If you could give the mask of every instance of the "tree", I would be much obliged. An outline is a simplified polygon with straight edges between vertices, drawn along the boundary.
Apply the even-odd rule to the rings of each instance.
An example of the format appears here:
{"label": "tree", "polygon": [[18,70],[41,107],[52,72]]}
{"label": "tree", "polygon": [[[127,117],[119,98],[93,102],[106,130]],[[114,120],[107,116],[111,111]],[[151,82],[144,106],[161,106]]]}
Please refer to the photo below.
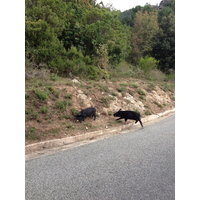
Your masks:
{"label": "tree", "polygon": [[65,54],[66,53],[61,41],[58,38],[61,34],[64,28],[64,24],[66,16],[66,4],[61,0],[37,0],[33,1],[31,0],[27,0],[26,2],[25,35],[26,39],[25,43],[26,47],[26,58],[35,63],[38,64],[42,62],[47,64],[51,68],[61,67],[63,63],[62,61]]}
{"label": "tree", "polygon": [[117,63],[121,61],[121,60],[125,58],[127,47],[128,42],[126,28],[122,25],[118,19],[119,12],[117,11],[112,11],[112,12],[107,9],[102,8],[100,9],[95,7],[95,8],[90,9],[86,10],[82,18],[81,27],[81,28],[80,32],[82,37],[81,39],[83,44],[82,49],[83,50],[85,55],[99,56],[97,52],[99,48],[99,46],[103,45],[107,47],[107,50],[109,58],[109,62],[112,63]]}
{"label": "tree", "polygon": [[152,39],[156,33],[157,33],[159,28],[158,23],[158,16],[157,12],[150,12],[144,11],[146,12],[138,11],[135,16],[134,20],[134,24],[132,36],[132,61],[134,63],[138,63],[141,57],[148,55],[149,55],[152,50]]}
{"label": "tree", "polygon": [[171,14],[162,18],[162,23],[160,24],[160,28],[158,33],[154,38],[154,43],[152,52],[152,56],[159,60],[159,67],[163,72],[167,73],[171,70],[169,69],[175,69],[175,29],[174,16]]}
{"label": "tree", "polygon": [[153,47],[151,55],[159,61],[159,67],[163,72],[168,73],[172,70],[175,70],[175,6],[175,2],[174,0],[170,0],[164,4],[164,6],[159,12],[159,30],[158,32],[153,39]]}

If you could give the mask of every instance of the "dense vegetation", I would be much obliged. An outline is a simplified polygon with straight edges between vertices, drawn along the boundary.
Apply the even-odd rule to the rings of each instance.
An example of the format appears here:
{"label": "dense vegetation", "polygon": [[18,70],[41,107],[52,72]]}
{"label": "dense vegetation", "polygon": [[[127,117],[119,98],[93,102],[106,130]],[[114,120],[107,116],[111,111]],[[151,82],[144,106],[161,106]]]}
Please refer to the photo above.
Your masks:
{"label": "dense vegetation", "polygon": [[159,69],[165,73],[172,73],[175,69],[175,25],[174,21],[175,15],[175,0],[170,0],[166,2],[163,8],[159,9],[155,6],[147,5],[143,7],[138,6],[122,13],[110,7],[105,7],[102,3],[97,4],[95,0],[26,0],[25,23],[26,33],[25,37],[26,53],[26,73],[35,68],[46,69],[52,73],[67,77],[73,76],[77,76],[91,79],[108,78],[118,71],[122,71],[126,69],[122,63],[126,63],[129,69],[129,75],[130,70],[142,70],[146,75],[152,69]]}

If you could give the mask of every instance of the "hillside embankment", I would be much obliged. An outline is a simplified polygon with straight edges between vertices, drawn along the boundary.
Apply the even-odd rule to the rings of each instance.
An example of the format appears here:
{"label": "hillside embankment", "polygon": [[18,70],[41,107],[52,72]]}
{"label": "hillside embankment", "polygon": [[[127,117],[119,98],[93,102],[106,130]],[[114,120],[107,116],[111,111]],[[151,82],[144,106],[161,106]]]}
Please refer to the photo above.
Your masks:
{"label": "hillside embankment", "polygon": [[[104,80],[96,81],[90,80],[88,81],[77,78],[70,79],[66,78],[55,77],[47,80],[35,80],[31,79],[26,81],[26,91],[25,95],[26,101],[26,106],[25,110],[26,114],[25,132],[26,140],[26,145],[38,142],[84,134],[90,132],[91,132],[124,125],[124,120],[117,121],[112,115],[120,109],[136,111],[141,114],[141,119],[147,116],[163,112],[172,109],[175,105],[174,82],[164,81],[163,82],[137,79]],[[74,115],[80,111],[79,110],[92,106],[97,109],[97,117],[95,121],[91,118],[86,118],[84,122],[80,123],[76,123],[74,120]]]}

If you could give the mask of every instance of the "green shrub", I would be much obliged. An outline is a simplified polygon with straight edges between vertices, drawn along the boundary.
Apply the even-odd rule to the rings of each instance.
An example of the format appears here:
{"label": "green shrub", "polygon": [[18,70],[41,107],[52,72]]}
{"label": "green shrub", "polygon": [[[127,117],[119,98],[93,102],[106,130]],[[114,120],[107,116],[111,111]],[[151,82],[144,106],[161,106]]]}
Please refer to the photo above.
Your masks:
{"label": "green shrub", "polygon": [[64,115],[60,118],[63,119],[63,118],[66,119],[70,119],[72,118],[68,115]]}
{"label": "green shrub", "polygon": [[40,108],[40,112],[43,114],[44,114],[48,112],[48,108],[45,106],[43,106]]}
{"label": "green shrub", "polygon": [[134,83],[132,85],[133,88],[138,88],[138,85]]}
{"label": "green shrub", "polygon": [[58,78],[57,74],[52,73],[50,78],[53,82],[54,81],[58,80]]}
{"label": "green shrub", "polygon": [[158,102],[154,101],[153,103],[159,107],[159,108],[163,108],[163,105],[159,104]]}
{"label": "green shrub", "polygon": [[146,94],[142,89],[138,89],[137,91],[139,95],[146,96]]}
{"label": "green shrub", "polygon": [[48,98],[48,92],[43,91],[39,90],[34,90],[35,96],[41,101],[47,100]]}
{"label": "green shrub", "polygon": [[30,108],[29,108],[25,110],[25,114],[28,115],[32,113],[34,111]]}
{"label": "green shrub", "polygon": [[120,83],[120,86],[123,87],[127,87],[129,85],[125,83]]}
{"label": "green shrub", "polygon": [[69,49],[67,53],[67,58],[68,56],[69,60],[83,60],[84,57],[81,51],[78,51],[76,47],[72,46],[71,49]]}
{"label": "green shrub", "polygon": [[121,87],[117,89],[118,91],[119,92],[123,93],[126,89],[126,87],[121,86]]}
{"label": "green shrub", "polygon": [[72,105],[71,101],[67,100],[63,100],[65,101],[57,101],[56,103],[56,107],[61,110],[64,111],[68,105],[69,106]]}
{"label": "green shrub", "polygon": [[149,73],[152,69],[156,69],[158,64],[158,61],[152,57],[150,57],[146,56],[146,57],[140,59],[139,64],[140,68],[146,73]]}
{"label": "green shrub", "polygon": [[25,110],[25,113],[27,116],[26,120],[37,120],[38,116],[38,113],[34,111],[30,108],[29,108]]}
{"label": "green shrub", "polygon": [[25,135],[26,139],[34,140],[38,140],[39,138],[40,137],[36,134],[36,130],[35,127],[31,127],[27,132]]}
{"label": "green shrub", "polygon": [[38,117],[38,113],[37,112],[33,112],[31,116],[31,119],[35,119],[35,121]]}

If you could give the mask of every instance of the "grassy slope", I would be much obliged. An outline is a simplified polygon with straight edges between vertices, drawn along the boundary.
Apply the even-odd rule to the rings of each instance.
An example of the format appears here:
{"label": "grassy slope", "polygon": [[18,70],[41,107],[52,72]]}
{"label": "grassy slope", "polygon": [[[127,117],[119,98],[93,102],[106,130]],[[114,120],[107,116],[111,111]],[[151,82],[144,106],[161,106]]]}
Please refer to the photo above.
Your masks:
{"label": "grassy slope", "polygon": [[[105,80],[95,81],[89,80],[89,81],[77,79],[75,80],[53,76],[43,79],[34,79],[26,80],[26,128],[26,144],[52,139],[65,137],[115,126],[121,126],[122,121],[117,122],[113,116],[114,112],[121,108],[124,109],[135,110],[141,113],[142,116],[158,113],[170,109],[174,107],[174,81],[166,81],[166,78],[160,78],[158,74],[153,74],[159,78],[147,78],[143,79],[129,78],[119,78],[106,81]],[[82,109],[91,106],[97,107],[97,118],[95,122],[91,118],[87,118],[83,123],[75,123],[73,115]]]}

